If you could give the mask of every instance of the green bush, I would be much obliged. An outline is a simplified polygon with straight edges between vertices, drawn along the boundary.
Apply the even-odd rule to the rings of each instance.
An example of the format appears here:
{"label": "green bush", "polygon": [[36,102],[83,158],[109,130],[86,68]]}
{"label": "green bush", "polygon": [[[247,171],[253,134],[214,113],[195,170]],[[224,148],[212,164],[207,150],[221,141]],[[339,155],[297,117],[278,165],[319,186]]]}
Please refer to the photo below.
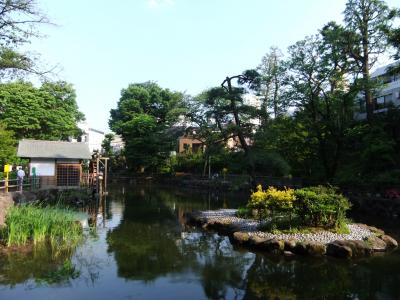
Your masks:
{"label": "green bush", "polygon": [[310,187],[296,190],[294,194],[296,198],[296,212],[302,220],[305,225],[319,227],[340,227],[345,221],[347,211],[351,206],[347,198],[337,192],[336,188],[330,187],[318,186],[316,187]]}
{"label": "green bush", "polygon": [[346,213],[350,206],[348,199],[338,192],[335,188],[331,187],[318,186],[294,190],[290,189],[278,190],[273,187],[269,187],[266,191],[259,185],[256,191],[252,193],[246,208],[257,210],[257,214],[260,219],[264,219],[270,222],[269,227],[279,229],[283,226],[291,228],[293,221],[293,217],[297,226],[309,226],[340,229],[345,228],[346,218]]}

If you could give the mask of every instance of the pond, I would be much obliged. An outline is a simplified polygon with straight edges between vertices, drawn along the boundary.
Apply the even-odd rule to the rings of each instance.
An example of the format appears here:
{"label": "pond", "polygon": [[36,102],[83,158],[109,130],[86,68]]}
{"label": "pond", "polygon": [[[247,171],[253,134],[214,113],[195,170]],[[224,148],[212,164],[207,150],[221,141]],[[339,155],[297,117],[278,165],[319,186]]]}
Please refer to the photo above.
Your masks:
{"label": "pond", "polygon": [[183,216],[186,211],[206,209],[235,208],[246,202],[247,195],[216,194],[173,188],[150,186],[126,186],[111,186],[109,194],[98,206],[89,209],[90,223],[97,224],[97,229],[90,231],[82,244],[72,249],[49,249],[45,247],[38,247],[21,252],[0,255],[0,299],[192,299],[400,299],[400,251],[388,255],[359,260],[348,261],[328,258],[312,258],[302,257],[288,258],[251,252],[233,247],[227,237],[186,226]]}

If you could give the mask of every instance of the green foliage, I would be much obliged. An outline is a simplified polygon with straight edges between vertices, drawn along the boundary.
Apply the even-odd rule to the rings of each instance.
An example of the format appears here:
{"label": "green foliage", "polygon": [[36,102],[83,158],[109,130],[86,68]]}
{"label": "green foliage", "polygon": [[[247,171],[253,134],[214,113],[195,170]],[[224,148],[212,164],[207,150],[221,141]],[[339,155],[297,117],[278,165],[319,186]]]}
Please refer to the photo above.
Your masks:
{"label": "green foliage", "polygon": [[76,100],[76,95],[72,85],[65,82],[45,83],[39,88],[35,88],[31,83],[23,82],[13,82],[15,83],[0,84],[0,108],[2,112],[0,116],[0,121],[8,127],[6,128],[14,132],[16,139],[28,138],[52,140],[66,140],[72,136],[77,136],[80,132],[76,124],[83,119],[83,114],[79,112]]}
{"label": "green foliage", "polygon": [[171,91],[167,89],[163,89],[153,82],[147,82],[143,83],[131,84],[127,88],[121,91],[121,96],[116,109],[112,109],[109,124],[111,129],[122,136],[125,142],[125,154],[127,161],[129,167],[134,170],[138,170],[142,169],[155,171],[164,164],[170,153],[175,147],[177,137],[168,129],[177,122],[180,115],[184,113],[185,109],[183,104],[184,96],[182,93]]}
{"label": "green foliage", "polygon": [[41,37],[37,30],[38,26],[49,22],[46,16],[38,9],[36,1],[28,0],[8,0],[6,1],[0,1],[0,79],[5,77],[12,78],[17,75],[34,74],[42,76],[47,72],[39,71],[37,60],[34,55],[18,51],[19,46],[29,43],[33,37]]}
{"label": "green foliage", "polygon": [[291,213],[294,209],[295,202],[296,198],[294,196],[294,190],[292,189],[278,190],[273,187],[269,187],[266,191],[262,190],[262,186],[260,184],[257,188],[256,192],[252,193],[249,201],[247,207],[251,209],[255,209],[258,211],[259,217],[263,218],[267,218],[272,216],[276,213],[287,212]]}
{"label": "green foliage", "polygon": [[346,211],[350,208],[350,204],[347,198],[337,192],[336,188],[320,186],[306,188],[293,190],[293,189],[278,190],[273,187],[269,187],[266,191],[259,185],[254,193],[253,192],[247,205],[247,209],[253,209],[257,210],[259,218],[267,220],[267,228],[270,230],[292,229],[293,224],[297,229],[310,226],[339,229],[343,232],[346,228]]}
{"label": "green foliage", "polygon": [[348,211],[351,206],[347,198],[338,193],[336,189],[331,187],[318,186],[316,187],[312,187],[295,190],[294,194],[296,198],[296,212],[303,221],[305,225],[320,227],[318,226],[327,227],[339,227],[345,221],[347,209]]}
{"label": "green foliage", "polygon": [[237,216],[243,218],[247,218],[252,216],[252,209],[248,207],[239,207],[236,213]]}
{"label": "green foliage", "polygon": [[15,140],[13,132],[6,129],[6,128],[1,122],[0,124],[0,166],[2,166],[5,164],[14,162],[16,159],[16,140]]}
{"label": "green foliage", "polygon": [[1,232],[1,239],[9,246],[18,246],[23,245],[30,241],[37,243],[48,240],[53,247],[60,247],[67,244],[72,244],[76,242],[81,238],[82,232],[82,227],[77,221],[73,212],[65,209],[48,207],[41,207],[33,205],[12,206],[8,211],[6,216],[5,225]]}

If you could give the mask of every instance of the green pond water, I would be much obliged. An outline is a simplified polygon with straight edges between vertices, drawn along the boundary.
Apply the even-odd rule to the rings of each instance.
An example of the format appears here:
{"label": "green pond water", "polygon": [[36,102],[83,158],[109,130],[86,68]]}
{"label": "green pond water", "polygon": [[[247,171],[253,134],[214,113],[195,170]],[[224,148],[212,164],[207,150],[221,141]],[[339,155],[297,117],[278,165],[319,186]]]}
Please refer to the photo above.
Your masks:
{"label": "green pond water", "polygon": [[213,194],[170,187],[124,185],[126,186],[112,186],[106,199],[88,209],[90,225],[97,224],[97,229],[85,233],[85,240],[79,246],[63,249],[50,249],[43,245],[30,250],[0,255],[0,299],[142,299],[355,299],[400,299],[400,252],[396,251],[390,254],[366,259],[349,261],[336,259],[296,257],[292,258],[254,253],[233,247],[228,238],[185,225],[183,215],[186,211],[225,208],[236,208],[246,202],[247,195],[233,194]]}

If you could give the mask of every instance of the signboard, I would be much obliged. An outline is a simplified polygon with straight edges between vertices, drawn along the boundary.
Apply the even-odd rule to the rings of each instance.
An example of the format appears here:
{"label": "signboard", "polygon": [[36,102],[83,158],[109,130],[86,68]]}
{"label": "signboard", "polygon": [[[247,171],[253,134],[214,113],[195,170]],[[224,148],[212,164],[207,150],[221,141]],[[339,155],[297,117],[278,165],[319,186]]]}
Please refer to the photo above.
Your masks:
{"label": "signboard", "polygon": [[12,165],[6,164],[4,166],[4,172],[7,173],[12,171]]}

